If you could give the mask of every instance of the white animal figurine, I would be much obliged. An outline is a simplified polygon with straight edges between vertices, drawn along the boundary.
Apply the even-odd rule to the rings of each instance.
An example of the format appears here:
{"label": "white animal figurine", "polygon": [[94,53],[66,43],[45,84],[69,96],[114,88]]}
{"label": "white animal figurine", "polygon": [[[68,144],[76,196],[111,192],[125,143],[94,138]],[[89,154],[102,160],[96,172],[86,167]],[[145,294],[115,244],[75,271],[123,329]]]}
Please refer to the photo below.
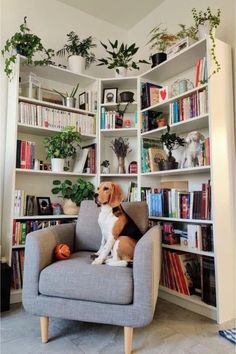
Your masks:
{"label": "white animal figurine", "polygon": [[202,165],[201,164],[202,145],[201,142],[205,140],[205,139],[204,135],[197,131],[191,131],[187,136],[185,140],[186,144],[185,150],[183,156],[183,158],[181,162],[181,168],[187,168],[194,167]]}

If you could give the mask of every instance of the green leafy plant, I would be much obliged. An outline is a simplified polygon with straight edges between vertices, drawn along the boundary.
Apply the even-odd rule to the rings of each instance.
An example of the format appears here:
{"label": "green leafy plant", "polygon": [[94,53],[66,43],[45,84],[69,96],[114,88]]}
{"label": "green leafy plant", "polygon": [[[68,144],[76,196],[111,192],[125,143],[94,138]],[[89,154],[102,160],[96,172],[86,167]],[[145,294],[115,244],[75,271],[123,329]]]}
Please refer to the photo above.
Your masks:
{"label": "green leafy plant", "polygon": [[79,82],[72,90],[69,94],[68,92],[63,93],[54,89],[52,90],[59,94],[62,98],[71,97],[75,97],[75,96],[77,92],[79,87]]}
{"label": "green leafy plant", "polygon": [[121,43],[121,45],[120,46],[117,39],[113,44],[109,39],[109,44],[111,48],[109,50],[108,45],[107,45],[101,42],[101,44],[104,48],[108,54],[107,58],[102,58],[97,60],[101,63],[98,64],[98,66],[106,65],[108,69],[115,69],[115,70],[119,75],[119,67],[123,67],[130,70],[135,69],[135,70],[139,70],[139,65],[137,64],[146,63],[144,64],[149,64],[146,60],[142,60],[134,61],[133,59],[134,55],[138,52],[139,47],[136,47],[136,44],[134,43],[129,46],[127,44]]}
{"label": "green leafy plant", "polygon": [[82,40],[79,37],[74,31],[72,31],[67,34],[67,42],[62,49],[58,50],[57,53],[58,56],[64,56],[68,53],[68,57],[74,55],[80,56],[84,58],[85,58],[85,67],[87,68],[93,63],[96,61],[95,54],[91,52],[91,49],[96,47],[97,46],[94,42],[93,44],[94,37],[90,36]]}
{"label": "green leafy plant", "polygon": [[60,132],[51,137],[48,137],[44,139],[44,145],[47,151],[47,158],[62,158],[73,157],[76,153],[77,148],[79,147],[79,143],[81,139],[81,136],[79,132],[73,131],[76,129],[73,127],[66,127]]}
{"label": "green leafy plant", "polygon": [[168,151],[168,161],[175,161],[174,157],[172,155],[172,151],[180,147],[180,146],[184,146],[185,142],[185,140],[184,139],[177,136],[176,133],[170,133],[170,127],[171,126],[167,125],[167,132],[161,135],[161,142],[164,144]]}
{"label": "green leafy plant", "polygon": [[154,51],[161,52],[165,52],[167,48],[173,44],[178,39],[176,35],[168,33],[167,30],[167,28],[162,28],[160,23],[159,25],[155,27],[151,30],[149,34],[151,37],[149,41],[147,42],[147,46],[148,44],[152,45],[150,47],[151,51],[156,50]]}
{"label": "green leafy plant", "polygon": [[59,180],[54,180],[53,182],[54,188],[52,188],[51,192],[55,195],[60,193],[59,197],[61,197],[65,199],[70,199],[78,206],[80,205],[82,201],[87,199],[91,201],[94,197],[94,192],[95,188],[93,184],[91,182],[83,180],[82,178],[78,178],[74,184],[69,180],[64,180],[66,181],[62,182]]}
{"label": "green leafy plant", "polygon": [[195,40],[197,40],[198,39],[197,34],[198,31],[196,27],[194,26],[187,27],[187,26],[183,24],[179,24],[180,29],[176,34],[176,35],[179,39],[183,39],[187,37],[191,38]]}
{"label": "green leafy plant", "polygon": [[[24,23],[20,25],[20,31],[15,33],[11,38],[7,40],[1,52],[3,56],[9,55],[5,60],[5,72],[10,79],[13,72],[12,65],[16,62],[17,54],[23,55],[26,59],[24,63],[33,65],[37,66],[48,65],[51,59],[54,55],[54,49],[45,49],[39,37],[31,32],[27,24],[27,18],[25,15],[24,19]],[[34,57],[36,54],[41,56],[43,58],[40,60],[34,60]]]}
{"label": "green leafy plant", "polygon": [[215,74],[220,71],[221,67],[219,62],[216,56],[215,51],[216,43],[215,45],[214,29],[216,29],[220,24],[220,19],[221,11],[219,8],[216,15],[212,14],[210,7],[208,6],[206,11],[201,11],[197,12],[196,8],[193,8],[192,11],[193,18],[195,23],[195,27],[198,29],[199,26],[205,24],[205,22],[209,22],[209,36],[211,40],[212,43],[210,51],[211,52],[211,56],[215,64],[215,68],[208,78],[208,79],[214,74]]}
{"label": "green leafy plant", "polygon": [[131,152],[133,150],[129,149],[129,143],[128,138],[118,137],[120,138],[116,138],[113,140],[111,142],[112,145],[110,146],[115,153],[117,157],[126,157],[127,153]]}

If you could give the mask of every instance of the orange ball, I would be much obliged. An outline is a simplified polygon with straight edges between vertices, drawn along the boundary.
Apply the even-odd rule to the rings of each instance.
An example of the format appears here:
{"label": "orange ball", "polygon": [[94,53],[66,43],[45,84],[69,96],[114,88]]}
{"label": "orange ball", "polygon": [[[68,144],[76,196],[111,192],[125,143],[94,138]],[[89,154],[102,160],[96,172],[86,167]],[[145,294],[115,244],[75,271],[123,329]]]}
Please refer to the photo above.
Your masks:
{"label": "orange ball", "polygon": [[56,259],[60,260],[64,260],[68,258],[69,258],[71,251],[70,253],[70,249],[68,245],[66,244],[60,244],[56,246],[54,251],[55,253]]}

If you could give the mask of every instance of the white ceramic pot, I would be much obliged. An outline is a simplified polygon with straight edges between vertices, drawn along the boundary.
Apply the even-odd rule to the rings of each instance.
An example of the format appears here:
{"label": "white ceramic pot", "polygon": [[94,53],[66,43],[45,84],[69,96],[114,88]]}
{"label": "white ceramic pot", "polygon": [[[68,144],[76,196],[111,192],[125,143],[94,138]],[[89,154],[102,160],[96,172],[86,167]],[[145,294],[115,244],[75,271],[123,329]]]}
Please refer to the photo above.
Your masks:
{"label": "white ceramic pot", "polygon": [[[209,36],[210,29],[210,25],[209,21],[208,21],[204,22],[205,23],[199,25],[198,28],[198,36],[199,40],[202,39],[204,39]],[[215,30],[217,29],[213,28],[212,31],[213,36],[215,36]]]}
{"label": "white ceramic pot", "polygon": [[118,78],[122,78],[127,76],[127,69],[124,67],[118,67],[116,68],[120,71],[119,72],[118,74],[115,70],[115,77]]}
{"label": "white ceramic pot", "polygon": [[51,161],[51,168],[52,172],[63,172],[64,170],[64,159],[58,158],[52,158]]}
{"label": "white ceramic pot", "polygon": [[85,58],[84,58],[80,56],[73,55],[68,58],[68,66],[69,70],[70,70],[77,73],[84,73],[85,69]]}
{"label": "white ceramic pot", "polygon": [[69,199],[64,199],[63,210],[64,214],[67,215],[77,215],[79,211],[79,207],[76,205],[77,204],[71,201],[73,200]]}

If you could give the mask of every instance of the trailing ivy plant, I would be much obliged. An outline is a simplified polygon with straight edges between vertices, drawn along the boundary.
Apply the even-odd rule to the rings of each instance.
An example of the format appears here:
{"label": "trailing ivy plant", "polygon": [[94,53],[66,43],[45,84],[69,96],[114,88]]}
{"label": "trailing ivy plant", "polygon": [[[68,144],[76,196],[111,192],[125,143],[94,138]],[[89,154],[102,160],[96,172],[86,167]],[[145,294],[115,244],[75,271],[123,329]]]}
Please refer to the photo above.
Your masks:
{"label": "trailing ivy plant", "polygon": [[198,29],[199,25],[204,25],[208,20],[209,24],[209,36],[211,40],[212,43],[210,51],[211,52],[211,56],[215,64],[215,68],[211,74],[209,75],[208,79],[213,75],[220,71],[221,67],[219,62],[216,56],[215,51],[216,43],[215,45],[214,29],[216,29],[220,24],[220,19],[221,11],[219,8],[216,15],[212,14],[210,7],[208,6],[206,11],[201,11],[197,12],[196,8],[193,8],[192,11],[193,18],[195,23],[195,27]]}
{"label": "trailing ivy plant", "polygon": [[[9,55],[5,60],[5,71],[8,77],[11,78],[13,72],[12,65],[16,62],[17,54],[19,54],[27,58],[23,63],[42,66],[43,65],[48,65],[51,59],[54,55],[54,49],[46,49],[43,45],[40,38],[36,35],[31,32],[27,24],[27,15],[24,18],[24,23],[20,25],[20,31],[15,33],[11,38],[7,40],[1,52],[3,56]],[[41,56],[41,60],[35,60],[34,57],[37,53]]]}
{"label": "trailing ivy plant", "polygon": [[68,57],[69,57],[73,55],[81,56],[81,57],[85,58],[85,67],[87,68],[93,63],[96,61],[95,55],[91,50],[91,49],[96,47],[97,46],[94,42],[93,44],[94,37],[90,36],[82,40],[79,37],[74,31],[72,31],[67,34],[67,42],[62,49],[58,50],[57,53],[58,56],[65,56],[67,53]]}
{"label": "trailing ivy plant", "polygon": [[52,185],[56,186],[51,190],[52,194],[58,194],[60,193],[59,197],[61,197],[65,199],[70,199],[78,206],[80,205],[83,200],[92,200],[94,197],[94,192],[95,188],[93,184],[91,182],[83,180],[82,178],[78,178],[74,184],[69,180],[64,180],[66,181],[62,182],[59,180],[54,180]]}
{"label": "trailing ivy plant", "polygon": [[[140,68],[138,64],[144,63],[146,64],[150,64],[146,60],[142,60],[134,61],[133,56],[138,52],[139,48],[138,46],[137,48],[135,43],[134,43],[129,46],[128,45],[123,43],[123,41],[120,46],[117,39],[113,44],[110,40],[108,40],[109,44],[109,45],[105,44],[101,42],[101,44],[104,48],[108,54],[107,58],[102,58],[97,60],[101,63],[98,64],[98,66],[106,65],[108,69],[115,69],[115,70],[119,75],[119,67],[123,67],[130,70],[135,69],[135,70],[139,70]],[[109,47],[110,44],[110,49]]]}

